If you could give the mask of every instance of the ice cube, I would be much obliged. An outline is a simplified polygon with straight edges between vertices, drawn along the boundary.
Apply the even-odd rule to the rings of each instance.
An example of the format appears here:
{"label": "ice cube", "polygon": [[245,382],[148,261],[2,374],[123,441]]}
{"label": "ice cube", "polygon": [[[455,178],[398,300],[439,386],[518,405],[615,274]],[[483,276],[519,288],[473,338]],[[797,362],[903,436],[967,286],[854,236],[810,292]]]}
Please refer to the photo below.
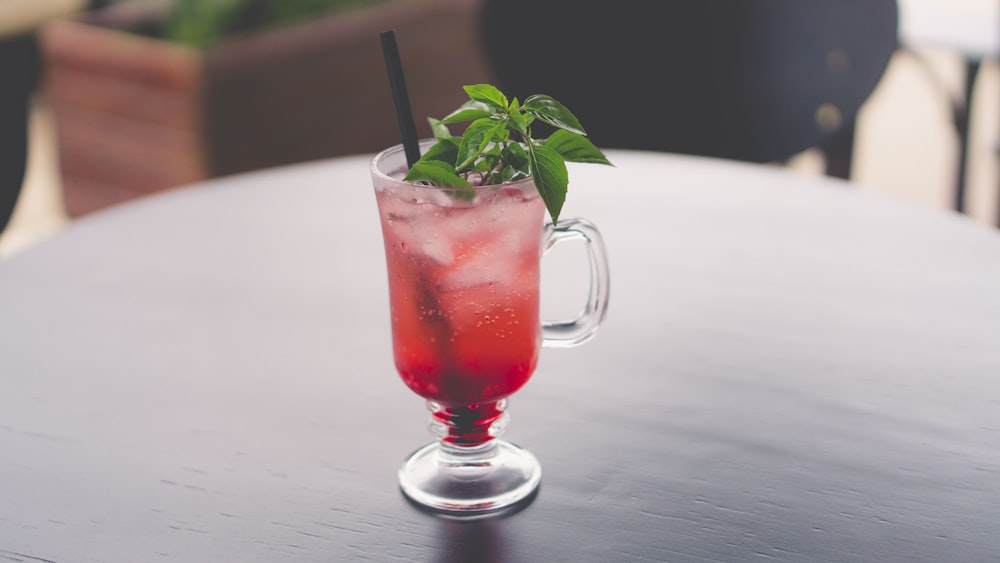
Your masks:
{"label": "ice cube", "polygon": [[457,256],[455,263],[436,279],[436,288],[442,292],[458,291],[488,285],[495,286],[501,291],[513,291],[530,290],[532,285],[537,278],[539,267],[539,254],[537,244],[527,247],[529,252],[512,252],[513,243],[519,237],[511,236],[491,240],[489,245],[481,245]]}
{"label": "ice cube", "polygon": [[442,276],[437,281],[437,287],[439,291],[444,292],[463,290],[492,283],[502,283],[511,279],[513,274],[511,264],[501,258],[497,258],[483,252],[479,252],[466,258],[452,267]]}
{"label": "ice cube", "polygon": [[439,265],[448,266],[452,264],[455,260],[454,252],[449,242],[444,240],[439,235],[435,235],[422,241],[420,247],[420,252],[425,255]]}

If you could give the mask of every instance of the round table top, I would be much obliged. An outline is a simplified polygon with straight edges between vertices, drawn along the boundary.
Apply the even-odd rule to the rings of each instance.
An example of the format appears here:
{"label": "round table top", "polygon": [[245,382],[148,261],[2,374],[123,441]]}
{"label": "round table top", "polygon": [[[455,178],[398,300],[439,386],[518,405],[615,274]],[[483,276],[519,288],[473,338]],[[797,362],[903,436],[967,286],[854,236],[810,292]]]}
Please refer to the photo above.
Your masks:
{"label": "round table top", "polygon": [[[513,515],[469,522],[439,518],[407,504],[396,485],[396,468],[405,456],[428,441],[425,407],[396,376],[391,358],[386,272],[367,156],[341,158],[228,177],[123,205],[78,220],[53,238],[0,264],[0,559],[18,561],[739,561],[994,561],[1000,547],[1000,232],[954,213],[911,206],[832,180],[762,166],[640,152],[608,151],[615,168],[573,164],[565,216],[585,216],[600,226],[608,245],[612,278],[609,318],[595,339],[575,349],[545,349],[533,379],[510,400],[511,425],[505,437],[533,452],[543,465],[542,489],[531,504]],[[542,298],[551,317],[586,292],[572,250],[545,257]]]}

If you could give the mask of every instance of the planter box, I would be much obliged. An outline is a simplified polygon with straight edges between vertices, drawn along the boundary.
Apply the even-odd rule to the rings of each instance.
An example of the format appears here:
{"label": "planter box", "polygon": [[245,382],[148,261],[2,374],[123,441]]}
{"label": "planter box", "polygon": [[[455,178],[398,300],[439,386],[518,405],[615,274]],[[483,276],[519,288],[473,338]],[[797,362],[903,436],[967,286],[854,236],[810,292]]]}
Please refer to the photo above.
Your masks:
{"label": "planter box", "polygon": [[461,85],[493,81],[478,41],[478,0],[390,0],[372,7],[329,15],[306,23],[229,41],[205,52],[107,27],[114,18],[98,11],[79,20],[54,22],[40,32],[45,68],[43,93],[55,116],[60,167],[67,209],[73,217],[133,198],[207,178],[304,161],[377,150],[401,142],[378,33],[396,29],[413,110],[421,137],[431,135],[424,116],[443,116],[465,100]]}

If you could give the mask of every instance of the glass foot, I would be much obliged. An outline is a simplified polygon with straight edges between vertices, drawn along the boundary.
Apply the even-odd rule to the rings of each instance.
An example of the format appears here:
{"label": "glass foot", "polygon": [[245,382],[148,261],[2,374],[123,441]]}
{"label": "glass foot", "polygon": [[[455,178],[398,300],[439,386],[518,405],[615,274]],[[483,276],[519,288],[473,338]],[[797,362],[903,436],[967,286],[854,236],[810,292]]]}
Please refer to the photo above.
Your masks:
{"label": "glass foot", "polygon": [[460,517],[475,517],[488,516],[521,508],[529,502],[541,481],[541,466],[532,454],[509,442],[495,439],[476,447],[459,447],[443,442],[435,442],[416,451],[403,463],[399,471],[399,481],[402,492],[414,503],[445,515]]}

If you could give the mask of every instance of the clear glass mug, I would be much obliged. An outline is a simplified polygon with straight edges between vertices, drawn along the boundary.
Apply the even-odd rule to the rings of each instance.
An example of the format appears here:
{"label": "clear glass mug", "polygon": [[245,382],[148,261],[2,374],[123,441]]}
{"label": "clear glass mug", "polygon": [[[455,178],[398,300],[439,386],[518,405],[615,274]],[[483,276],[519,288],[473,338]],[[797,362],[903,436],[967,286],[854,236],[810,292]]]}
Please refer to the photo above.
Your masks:
{"label": "clear glass mug", "polygon": [[[470,516],[498,513],[530,498],[540,483],[541,469],[534,455],[498,437],[507,426],[506,399],[524,385],[535,370],[541,346],[572,347],[591,339],[607,315],[609,278],[605,246],[597,227],[580,218],[563,218],[556,226],[545,223],[545,206],[532,180],[470,188],[440,188],[401,181],[407,168],[402,144],[379,153],[371,160],[371,174],[380,216],[387,263],[393,348],[396,369],[409,388],[426,400],[431,413],[430,431],[439,439],[415,452],[400,466],[399,481],[403,493],[417,504],[449,515]],[[559,242],[573,239],[585,242],[589,259],[590,288],[586,304],[574,320],[541,323],[539,310],[540,264],[543,254]],[[420,144],[423,152],[434,142],[427,139]]]}

